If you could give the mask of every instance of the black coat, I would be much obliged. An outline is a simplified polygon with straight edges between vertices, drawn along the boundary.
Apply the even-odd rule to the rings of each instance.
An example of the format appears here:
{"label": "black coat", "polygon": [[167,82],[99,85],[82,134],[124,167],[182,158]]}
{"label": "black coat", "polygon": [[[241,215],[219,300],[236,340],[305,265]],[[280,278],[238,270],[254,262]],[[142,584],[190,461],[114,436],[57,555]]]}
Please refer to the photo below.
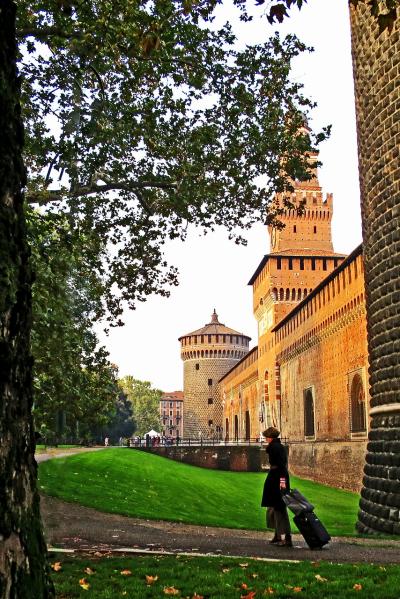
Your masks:
{"label": "black coat", "polygon": [[280,480],[283,476],[286,482],[286,490],[290,491],[290,485],[289,476],[287,468],[287,452],[285,448],[281,443],[280,439],[276,438],[269,443],[266,450],[269,460],[270,468],[264,486],[261,507],[273,507],[278,510],[285,510],[285,505],[282,499],[280,487]]}

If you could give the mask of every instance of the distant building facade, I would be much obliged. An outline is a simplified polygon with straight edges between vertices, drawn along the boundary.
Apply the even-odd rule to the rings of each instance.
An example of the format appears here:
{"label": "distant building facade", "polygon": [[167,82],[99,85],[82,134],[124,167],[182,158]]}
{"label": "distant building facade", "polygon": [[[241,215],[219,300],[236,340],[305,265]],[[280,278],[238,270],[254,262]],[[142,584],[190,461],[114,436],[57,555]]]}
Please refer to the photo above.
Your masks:
{"label": "distant building facade", "polygon": [[184,412],[183,437],[197,438],[204,437],[210,437],[223,438],[223,410],[221,399],[219,379],[248,353],[250,337],[230,328],[219,322],[215,309],[210,322],[201,328],[181,336],[179,340],[181,344],[181,355],[184,365]]}
{"label": "distant building facade", "polygon": [[161,396],[160,403],[160,418],[162,426],[161,432],[163,436],[176,439],[177,437],[182,438],[183,434],[183,407],[184,395],[182,391],[166,392]]}
{"label": "distant building facade", "polygon": [[368,362],[363,262],[361,245],[349,257],[333,252],[331,233],[333,202],[331,193],[324,197],[315,171],[312,181],[295,183],[293,201],[305,203],[303,213],[284,208],[282,195],[275,198],[284,210],[281,219],[285,226],[282,230],[271,230],[271,254],[265,255],[250,280],[253,290],[253,311],[258,323],[258,345],[222,376],[219,383],[223,409],[223,436],[228,440],[259,438],[262,431],[269,426],[276,426],[289,443],[291,469],[295,474],[358,491],[361,484],[368,432]]}

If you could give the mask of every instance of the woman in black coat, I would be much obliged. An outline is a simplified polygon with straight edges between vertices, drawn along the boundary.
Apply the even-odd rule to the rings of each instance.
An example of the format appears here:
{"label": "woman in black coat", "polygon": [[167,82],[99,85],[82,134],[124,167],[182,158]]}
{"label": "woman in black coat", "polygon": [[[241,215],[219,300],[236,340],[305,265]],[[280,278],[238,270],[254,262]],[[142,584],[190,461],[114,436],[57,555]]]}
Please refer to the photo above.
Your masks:
{"label": "woman in black coat", "polygon": [[[271,527],[275,529],[275,534],[271,543],[292,548],[291,530],[286,506],[282,499],[282,493],[290,491],[290,484],[289,475],[287,467],[287,453],[279,438],[280,433],[275,427],[270,427],[262,433],[268,444],[266,450],[269,460],[270,468],[264,486],[261,506],[267,508],[267,527]],[[282,535],[286,536],[282,541]]]}

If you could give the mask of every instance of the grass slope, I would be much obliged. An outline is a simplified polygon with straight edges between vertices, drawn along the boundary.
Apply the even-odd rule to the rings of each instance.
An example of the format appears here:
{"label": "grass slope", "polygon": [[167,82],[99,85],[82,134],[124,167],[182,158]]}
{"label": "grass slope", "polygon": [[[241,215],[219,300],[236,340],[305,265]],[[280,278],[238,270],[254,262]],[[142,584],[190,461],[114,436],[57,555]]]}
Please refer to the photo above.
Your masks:
{"label": "grass slope", "polygon": [[[57,599],[72,599],[91,596],[100,599],[113,599],[123,596],[140,599],[171,596],[203,599],[259,598],[272,596],[277,599],[300,597],[304,599],[344,599],[358,597],[367,597],[371,599],[399,599],[400,571],[397,566],[381,566],[365,564],[331,564],[327,562],[279,563],[269,563],[253,560],[241,560],[226,558],[204,558],[180,556],[139,556],[131,558],[107,557],[96,559],[69,556],[61,561],[61,569],[53,573]],[[55,561],[63,558],[57,554]],[[90,586],[86,589],[79,584]],[[145,576],[152,576],[152,581]]]}
{"label": "grass slope", "polygon": [[[66,458],[59,458],[41,463],[39,469],[39,484],[43,492],[67,501],[76,502],[102,511],[142,518],[166,520],[212,526],[265,530],[265,509],[259,507],[265,478],[265,473],[232,472],[218,471],[190,466],[151,454],[127,449],[112,448],[103,451],[76,455]],[[353,535],[358,506],[358,494],[332,488],[292,477],[291,483],[308,497],[315,505],[317,514],[332,535]]]}

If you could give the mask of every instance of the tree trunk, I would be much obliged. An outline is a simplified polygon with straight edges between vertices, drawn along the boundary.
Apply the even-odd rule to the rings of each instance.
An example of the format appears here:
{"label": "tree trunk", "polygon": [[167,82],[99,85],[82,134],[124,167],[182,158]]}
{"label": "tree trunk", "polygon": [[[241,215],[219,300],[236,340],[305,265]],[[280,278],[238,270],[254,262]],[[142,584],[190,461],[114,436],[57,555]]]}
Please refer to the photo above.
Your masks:
{"label": "tree trunk", "polygon": [[19,103],[20,93],[16,67],[15,6],[11,0],[0,0],[0,599],[41,599],[54,597],[46,560],[46,547],[43,536],[36,485],[37,466],[34,457],[34,433],[31,413],[32,403],[32,359],[30,355],[31,295],[31,275],[28,262],[29,256],[23,210],[23,187],[25,183],[25,173],[22,157],[23,133]]}
{"label": "tree trunk", "polygon": [[371,394],[370,414],[371,423],[357,529],[361,532],[377,532],[400,534],[399,510],[400,506],[400,256],[400,70],[400,9],[397,9],[397,19],[392,33],[387,30],[380,34],[377,22],[370,14],[370,6],[360,2],[356,9],[351,8],[352,48],[355,89],[364,250]]}

